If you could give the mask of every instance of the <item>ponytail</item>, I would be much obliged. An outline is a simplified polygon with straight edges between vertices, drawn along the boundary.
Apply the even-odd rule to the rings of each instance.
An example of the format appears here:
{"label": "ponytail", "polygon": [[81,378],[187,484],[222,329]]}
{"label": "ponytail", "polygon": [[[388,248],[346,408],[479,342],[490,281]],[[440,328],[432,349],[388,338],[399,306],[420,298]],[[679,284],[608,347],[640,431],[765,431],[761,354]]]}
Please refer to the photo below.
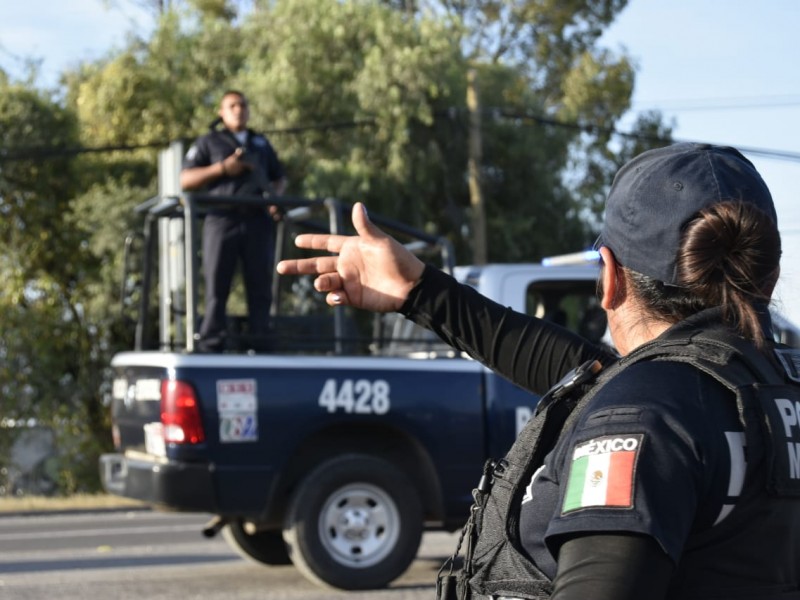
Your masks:
{"label": "ponytail", "polygon": [[736,201],[725,201],[705,208],[685,226],[676,263],[678,286],[670,286],[629,270],[627,274],[635,292],[655,315],[670,322],[676,322],[704,309],[721,306],[725,322],[737,329],[742,336],[763,347],[765,341],[758,313],[766,310],[778,278],[781,243],[777,227],[773,220],[752,204]]}

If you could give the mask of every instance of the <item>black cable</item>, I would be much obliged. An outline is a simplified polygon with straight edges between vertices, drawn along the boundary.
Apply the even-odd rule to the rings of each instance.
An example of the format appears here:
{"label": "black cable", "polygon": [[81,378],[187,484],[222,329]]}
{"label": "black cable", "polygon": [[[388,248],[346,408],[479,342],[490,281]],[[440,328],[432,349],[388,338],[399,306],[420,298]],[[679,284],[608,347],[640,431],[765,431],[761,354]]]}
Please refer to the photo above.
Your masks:
{"label": "black cable", "polygon": [[[92,147],[39,146],[0,148],[0,162],[42,159],[90,153],[101,153],[119,151],[132,151],[151,148],[166,148],[172,140],[163,140],[137,144],[126,144]],[[495,107],[482,109],[482,113],[491,118],[500,118],[531,122],[540,126],[568,128],[586,133],[602,133],[654,143],[670,143],[682,141],[700,141],[690,140],[667,139],[649,135],[619,131],[614,128],[579,122],[567,122],[527,112]],[[312,131],[319,131],[374,126],[377,119],[355,119],[357,120],[300,125],[264,131],[269,135],[296,134]],[[800,153],[779,150],[747,147],[736,145],[737,149],[746,154],[787,161],[800,162]],[[434,116],[450,120],[466,114],[466,108],[452,108],[435,111]],[[180,139],[188,140],[188,136]]]}

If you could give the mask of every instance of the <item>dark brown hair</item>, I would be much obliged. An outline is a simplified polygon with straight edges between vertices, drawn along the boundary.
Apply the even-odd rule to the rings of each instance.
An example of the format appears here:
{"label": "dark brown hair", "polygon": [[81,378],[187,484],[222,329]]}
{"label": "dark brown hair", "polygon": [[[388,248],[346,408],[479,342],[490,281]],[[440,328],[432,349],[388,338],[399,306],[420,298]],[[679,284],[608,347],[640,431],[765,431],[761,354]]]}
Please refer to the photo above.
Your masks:
{"label": "dark brown hair", "polygon": [[676,322],[704,309],[721,306],[725,322],[736,328],[742,336],[753,341],[761,348],[764,344],[764,336],[758,314],[766,311],[779,274],[779,262],[781,254],[781,241],[776,225],[770,217],[751,204],[737,201],[727,201],[715,204],[703,210],[685,226],[677,259],[677,274],[678,286],[670,286],[626,269],[633,290],[656,316],[670,322]]}
{"label": "dark brown hair", "polygon": [[238,96],[241,99],[247,104],[247,99],[244,93],[238,90],[234,89],[226,89],[220,97],[220,105],[225,97],[232,95]]}

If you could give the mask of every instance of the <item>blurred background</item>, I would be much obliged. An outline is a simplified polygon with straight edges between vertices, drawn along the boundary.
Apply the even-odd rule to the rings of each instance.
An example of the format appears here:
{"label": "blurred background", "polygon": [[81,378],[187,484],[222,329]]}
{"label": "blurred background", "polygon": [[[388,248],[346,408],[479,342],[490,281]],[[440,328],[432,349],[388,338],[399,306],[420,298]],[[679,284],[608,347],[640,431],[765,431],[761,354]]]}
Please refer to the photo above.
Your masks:
{"label": "blurred background", "polygon": [[69,3],[29,0],[0,6],[0,495],[69,494],[99,490],[96,456],[110,446],[106,370],[112,353],[130,347],[134,328],[119,300],[125,234],[142,226],[132,208],[156,194],[156,153],[175,140],[189,142],[209,127],[224,89],[241,89],[250,99],[252,127],[268,135],[287,168],[290,195],[366,202],[371,210],[447,236],[455,246],[458,263],[527,262],[588,247],[595,238],[605,194],[615,171],[634,154],[675,140],[737,145],[761,170],[776,199],[784,243],[783,274],[775,307],[789,319],[800,323],[799,208],[794,185],[800,174],[800,73],[792,66],[800,6],[789,0],[754,4],[730,0],[676,0],[667,4],[635,0],[459,0],[75,0]]}

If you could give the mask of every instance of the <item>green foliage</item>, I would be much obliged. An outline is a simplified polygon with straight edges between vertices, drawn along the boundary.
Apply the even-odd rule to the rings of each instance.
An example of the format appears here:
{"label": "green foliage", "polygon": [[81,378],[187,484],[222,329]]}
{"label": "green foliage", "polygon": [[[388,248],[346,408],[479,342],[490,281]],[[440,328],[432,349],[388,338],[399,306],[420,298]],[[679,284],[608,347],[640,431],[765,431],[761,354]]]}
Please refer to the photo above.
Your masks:
{"label": "green foliage", "polygon": [[73,232],[58,227],[63,214],[69,210],[69,204],[75,191],[72,166],[70,160],[62,157],[42,162],[29,153],[29,149],[39,146],[74,146],[77,132],[75,119],[69,112],[54,104],[43,93],[20,86],[0,83],[0,148],[20,159],[2,163],[0,170],[0,244],[9,251],[4,258],[17,266],[28,276],[34,276],[40,270],[57,273],[60,280],[65,283],[77,276],[74,265],[64,264],[61,259],[64,251],[75,247],[77,240]]}
{"label": "green foliage", "polygon": [[[200,20],[170,12],[163,16],[152,38],[147,41],[135,40],[119,54],[68,77],[68,102],[75,110],[81,124],[82,142],[92,145],[112,145],[117,144],[144,145],[178,139],[193,131],[203,131],[211,118],[203,112],[209,102],[218,102],[220,92],[227,87],[242,65],[241,48],[237,30],[227,20],[207,18]],[[146,155],[150,165],[154,164],[153,152]],[[152,178],[156,171],[150,171],[148,178]]]}
{"label": "green foliage", "polygon": [[327,122],[332,126],[308,131],[298,136],[275,136],[275,141],[283,158],[289,163],[294,192],[314,196],[333,196],[348,200],[363,199],[380,212],[393,216],[408,215],[420,201],[410,181],[419,166],[411,142],[414,128],[431,126],[437,103],[448,101],[450,85],[461,59],[448,43],[440,24],[429,20],[409,21],[396,12],[372,2],[360,1],[339,3],[322,0],[277,1],[271,9],[255,13],[242,30],[248,53],[241,84],[251,98],[254,123],[266,129]]}
{"label": "green foliage", "polygon": [[[93,490],[97,485],[96,456],[109,445],[108,414],[103,402],[110,355],[131,345],[130,312],[119,301],[124,235],[143,226],[133,207],[156,194],[156,153],[174,139],[187,141],[206,131],[224,89],[242,89],[250,99],[253,127],[267,132],[287,167],[290,194],[366,201],[371,210],[450,237],[461,263],[470,259],[472,238],[467,170],[466,72],[477,69],[482,112],[483,157],[481,170],[486,206],[490,261],[527,261],[587,245],[610,178],[624,159],[670,136],[659,114],[644,115],[635,127],[649,137],[622,140],[611,132],[628,108],[635,74],[627,57],[610,53],[595,45],[602,31],[625,5],[625,0],[419,0],[262,0],[245,14],[230,0],[189,0],[164,4],[155,31],[146,40],[132,35],[121,50],[65,73],[59,101],[33,88],[34,70],[24,84],[13,83],[0,71],[0,408],[7,418],[31,418],[56,430],[62,461],[58,467],[61,491]],[[81,145],[88,148],[116,147],[114,151],[41,155],[41,147],[66,149]]]}
{"label": "green foliage", "polygon": [[89,466],[95,467],[91,478],[81,478],[79,489],[86,491],[97,489],[96,461],[98,453],[109,441],[107,416],[100,401],[101,385],[100,375],[108,358],[101,350],[102,344],[97,331],[87,320],[84,307],[76,302],[78,294],[44,274],[34,279],[21,277],[19,271],[0,269],[4,284],[0,299],[0,321],[3,325],[3,334],[0,340],[0,406],[4,419],[30,421],[51,429],[55,434],[61,468],[69,470]]}
{"label": "green foliage", "polygon": [[[85,300],[99,269],[99,257],[91,252],[87,239],[91,236],[74,214],[77,174],[75,158],[63,154],[43,161],[35,156],[35,148],[49,146],[69,148],[78,145],[75,116],[39,92],[8,84],[0,92],[0,129],[3,133],[2,145],[13,159],[3,163],[0,174],[0,264],[0,318],[0,411],[6,419],[34,420],[37,424],[53,429],[65,464],[95,463],[99,443],[107,434],[107,418],[100,402],[100,372],[105,368],[107,356],[101,354],[101,332],[88,315]],[[97,475],[81,483],[91,489],[96,487]]]}

